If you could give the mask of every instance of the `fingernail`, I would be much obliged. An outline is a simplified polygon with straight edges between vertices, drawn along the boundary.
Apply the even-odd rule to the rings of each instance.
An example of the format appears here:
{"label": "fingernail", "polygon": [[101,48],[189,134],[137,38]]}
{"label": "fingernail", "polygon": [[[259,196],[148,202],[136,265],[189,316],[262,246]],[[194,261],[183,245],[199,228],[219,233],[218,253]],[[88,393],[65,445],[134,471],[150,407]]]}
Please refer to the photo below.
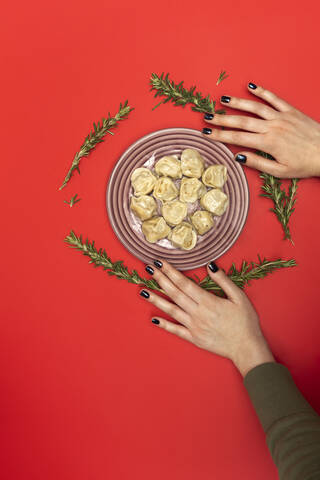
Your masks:
{"label": "fingernail", "polygon": [[221,96],[221,102],[225,103],[229,103],[231,99],[231,97],[229,96]]}
{"label": "fingernail", "polygon": [[163,265],[161,261],[160,260],[156,260],[155,259],[154,264],[157,268],[161,268]]}
{"label": "fingernail", "polygon": [[257,87],[258,86],[253,83],[251,81],[249,84],[248,82],[248,87],[251,89],[255,90]]}
{"label": "fingernail", "polygon": [[158,319],[154,318],[151,320],[153,324],[159,325],[160,323],[160,321]]}
{"label": "fingernail", "polygon": [[207,120],[212,120],[214,116],[212,113],[207,113],[204,115],[204,119]]}
{"label": "fingernail", "polygon": [[214,273],[216,273],[219,269],[217,265],[212,261],[208,264],[208,268]]}
{"label": "fingernail", "polygon": [[151,275],[155,274],[154,273],[154,271],[152,267],[150,266],[146,266],[145,268],[146,272],[150,274]]}
{"label": "fingernail", "polygon": [[212,129],[208,128],[203,128],[202,132],[203,134],[207,134],[208,135],[212,133]]}
{"label": "fingernail", "polygon": [[245,155],[241,154],[237,154],[235,158],[236,161],[240,163],[246,163],[247,157]]}
{"label": "fingernail", "polygon": [[149,299],[150,295],[146,290],[142,290],[140,293],[141,296],[147,299],[148,297]]}

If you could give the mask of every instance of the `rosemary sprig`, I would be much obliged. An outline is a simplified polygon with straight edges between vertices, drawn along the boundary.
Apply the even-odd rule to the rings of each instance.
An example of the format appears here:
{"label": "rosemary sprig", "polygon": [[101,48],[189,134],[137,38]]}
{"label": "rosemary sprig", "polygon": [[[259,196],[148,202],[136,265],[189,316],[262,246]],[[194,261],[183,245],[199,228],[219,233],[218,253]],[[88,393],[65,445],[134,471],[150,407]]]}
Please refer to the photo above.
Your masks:
{"label": "rosemary sprig", "polygon": [[69,235],[65,238],[65,242],[70,246],[82,252],[86,257],[87,255],[90,259],[89,263],[94,265],[94,267],[102,267],[110,275],[137,285],[143,285],[153,290],[162,291],[156,281],[152,279],[146,279],[141,277],[136,270],[129,271],[127,267],[123,265],[123,261],[117,261],[113,262],[107,254],[105,250],[100,248],[99,250],[96,249],[94,241],[91,244],[87,239],[84,243],[81,235],[77,236],[72,230]]}
{"label": "rosemary sprig", "polygon": [[[137,285],[145,286],[150,289],[163,292],[155,280],[151,279],[146,279],[140,276],[135,269],[131,273],[122,261],[118,261],[112,262],[106,251],[101,249],[97,250],[93,241],[91,244],[87,239],[84,243],[81,235],[77,236],[72,230],[69,235],[65,238],[65,242],[71,247],[74,248],[90,258],[90,263],[97,267],[102,267],[108,274]],[[234,263],[227,273],[235,284],[243,289],[252,279],[256,279],[263,278],[277,269],[292,267],[296,266],[296,262],[292,259],[287,261],[281,259],[277,259],[272,261],[266,259],[262,259],[258,255],[258,262],[249,262],[243,261],[239,270],[237,270]],[[197,279],[196,283],[205,290],[212,291],[220,295],[223,294],[222,289],[207,275],[203,280]]]}
{"label": "rosemary sprig", "polygon": [[[263,278],[269,274],[273,273],[277,269],[293,267],[297,265],[295,260],[291,259],[286,261],[281,259],[272,260],[262,259],[258,255],[258,262],[248,262],[244,260],[239,270],[238,271],[234,263],[227,272],[227,274],[238,287],[242,289],[254,279]],[[213,291],[216,293],[221,294],[222,290],[208,275],[203,280],[199,282],[199,286],[207,290]]]}
{"label": "rosemary sprig", "polygon": [[82,199],[78,198],[77,199],[78,194],[76,194],[69,200],[71,201],[68,201],[64,200],[64,203],[68,204],[70,208],[74,206],[74,205]]}
{"label": "rosemary sprig", "polygon": [[230,76],[226,74],[226,71],[221,71],[221,72],[216,83],[217,86],[224,80]]}
{"label": "rosemary sprig", "polygon": [[[295,178],[291,179],[287,194],[285,190],[282,186],[281,180],[267,173],[261,173],[260,176],[264,182],[262,186],[263,193],[260,195],[272,200],[274,204],[274,208],[271,208],[270,211],[274,212],[282,226],[284,233],[284,239],[290,240],[292,244],[294,244],[289,227],[289,221],[291,216],[295,209],[294,207],[297,199],[296,197],[299,179]],[[275,160],[272,156],[264,152],[258,151],[256,153],[268,159]]]}
{"label": "rosemary sprig", "polygon": [[65,187],[72,176],[75,170],[77,170],[79,174],[80,172],[79,166],[81,158],[89,155],[90,151],[94,149],[98,143],[104,142],[103,137],[107,134],[114,135],[109,129],[116,127],[119,121],[124,120],[133,109],[128,105],[128,101],[126,100],[123,105],[120,102],[119,112],[113,117],[111,117],[109,112],[107,118],[102,118],[101,122],[97,122],[97,124],[93,123],[93,129],[85,139],[79,150],[75,155],[73,161],[69,170],[65,178],[63,183],[59,189],[60,191]]}
{"label": "rosemary sprig", "polygon": [[192,104],[192,111],[207,113],[206,112],[221,114],[226,112],[223,110],[215,110],[216,102],[211,99],[209,94],[205,97],[199,92],[195,92],[197,86],[191,86],[189,90],[183,87],[184,81],[177,84],[169,78],[169,72],[164,77],[164,72],[159,76],[155,73],[151,73],[150,83],[151,87],[150,91],[156,90],[154,97],[164,96],[167,97],[156,105],[152,110],[155,110],[157,107],[170,101],[176,106],[180,106],[184,107],[188,104]]}

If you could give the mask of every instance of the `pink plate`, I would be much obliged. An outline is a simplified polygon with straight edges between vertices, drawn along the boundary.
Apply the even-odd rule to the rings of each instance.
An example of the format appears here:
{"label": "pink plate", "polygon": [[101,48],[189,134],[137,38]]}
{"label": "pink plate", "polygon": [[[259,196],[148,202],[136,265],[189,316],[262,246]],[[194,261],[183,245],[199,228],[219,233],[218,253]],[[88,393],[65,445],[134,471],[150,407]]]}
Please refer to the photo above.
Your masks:
{"label": "pink plate", "polygon": [[[153,259],[166,259],[180,270],[189,270],[203,265],[210,261],[218,258],[232,246],[239,236],[246,220],[249,206],[249,193],[247,181],[242,168],[234,159],[233,154],[224,144],[212,141],[196,130],[184,128],[170,128],[151,133],[134,142],[122,155],[115,166],[110,177],[107,189],[107,211],[113,229],[119,239],[130,252],[145,263],[153,263]],[[229,198],[229,205],[224,215],[215,218],[215,226],[207,234],[198,237],[197,247],[190,251],[186,251],[174,248],[169,248],[165,241],[153,244],[146,241],[141,231],[140,225],[135,220],[129,206],[131,191],[130,177],[133,170],[139,167],[152,165],[164,155],[180,155],[185,148],[192,148],[198,150],[206,162],[206,167],[215,164],[224,164],[228,171],[228,179],[223,189]]]}

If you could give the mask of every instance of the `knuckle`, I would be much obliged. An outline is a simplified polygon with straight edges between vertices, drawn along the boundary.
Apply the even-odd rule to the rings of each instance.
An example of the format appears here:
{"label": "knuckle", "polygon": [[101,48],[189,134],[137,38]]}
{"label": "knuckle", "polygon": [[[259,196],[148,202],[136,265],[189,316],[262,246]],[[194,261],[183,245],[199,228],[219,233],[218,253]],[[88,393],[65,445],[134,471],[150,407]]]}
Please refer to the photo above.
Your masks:
{"label": "knuckle", "polygon": [[268,132],[265,133],[259,133],[255,134],[256,139],[259,144],[259,148],[261,146],[263,149],[269,142],[265,139],[269,139]]}
{"label": "knuckle", "polygon": [[275,118],[267,120],[266,121],[268,126],[268,130],[270,131],[277,128],[278,127],[282,125],[282,121],[281,118],[277,117],[275,117]]}
{"label": "knuckle", "polygon": [[169,330],[168,326],[168,322],[166,321],[162,321],[160,324],[161,328],[167,331]]}
{"label": "knuckle", "polygon": [[292,110],[293,111],[288,111],[279,113],[277,120],[283,124],[288,124],[286,123],[292,122],[293,116],[296,115],[296,112]]}
{"label": "knuckle", "polygon": [[199,348],[202,348],[203,347],[203,343],[201,339],[193,337],[193,344]]}
{"label": "knuckle", "polygon": [[250,118],[248,117],[242,117],[240,121],[240,127],[244,129],[248,129],[250,128],[252,123]]}
{"label": "knuckle", "polygon": [[165,288],[165,278],[166,278],[164,274],[157,269],[154,269],[154,273],[153,276],[154,280],[156,280],[162,288]]}
{"label": "knuckle", "polygon": [[161,272],[165,272],[169,270],[170,269],[170,265],[166,260],[162,259],[161,258],[162,265],[161,270],[156,269],[159,273]]}
{"label": "knuckle", "polygon": [[199,348],[204,348],[205,346],[205,344],[202,333],[201,331],[193,331],[192,334],[192,343]]}
{"label": "knuckle", "polygon": [[259,107],[263,106],[262,104],[257,102],[258,101],[247,100],[243,100],[241,106],[244,110],[257,114],[261,111]]}
{"label": "knuckle", "polygon": [[171,317],[175,317],[177,316],[179,311],[176,305],[171,305],[169,309],[170,309],[170,313]]}
{"label": "knuckle", "polygon": [[174,317],[178,322],[186,327],[190,327],[191,323],[191,317],[180,310],[178,310],[177,313],[178,314]]}
{"label": "knuckle", "polygon": [[171,298],[176,302],[174,303],[180,304],[182,303],[185,297],[183,293],[178,291],[178,289],[174,289],[172,293]]}
{"label": "knuckle", "polygon": [[167,310],[167,312],[170,316],[174,318],[177,315],[178,309],[174,304],[169,303]]}
{"label": "knuckle", "polygon": [[169,332],[179,337],[183,336],[182,335],[181,330],[180,332],[180,328],[178,328],[176,324],[172,323],[170,323],[170,326],[168,330]]}
{"label": "knuckle", "polygon": [[272,127],[274,129],[278,131],[278,132],[281,131],[281,132],[287,130],[288,125],[285,119],[280,117],[281,118],[277,117],[279,118],[273,120]]}
{"label": "knuckle", "polygon": [[268,132],[260,135],[259,136],[259,147],[261,147],[260,149],[269,151],[268,150],[273,144],[274,143],[272,138],[269,138],[273,136]]}
{"label": "knuckle", "polygon": [[213,118],[213,119],[209,122],[215,125],[220,125],[221,123],[221,117],[224,115],[215,114]]}
{"label": "knuckle", "polygon": [[258,88],[260,94],[263,95],[264,95],[268,92],[267,91],[263,86],[259,86],[259,90]]}
{"label": "knuckle", "polygon": [[187,325],[191,325],[192,321],[192,318],[189,314],[185,313],[184,314],[184,323],[189,324]]}
{"label": "knuckle", "polygon": [[234,142],[238,142],[237,143],[242,141],[244,137],[243,133],[242,132],[238,132],[234,131],[236,132],[230,132],[230,137]]}
{"label": "knuckle", "polygon": [[212,132],[211,136],[216,139],[219,140],[221,138],[221,134],[222,130],[217,129],[213,129]]}
{"label": "knuckle", "polygon": [[265,111],[267,110],[265,106],[263,104],[256,102],[255,103],[252,109],[253,113],[254,113],[258,115],[265,113],[264,114],[268,113]]}
{"label": "knuckle", "polygon": [[267,100],[272,97],[272,93],[264,88],[265,87],[259,86],[258,92],[260,96]]}
{"label": "knuckle", "polygon": [[161,281],[160,280],[163,276],[163,275],[160,270],[159,270],[156,268],[152,267],[153,269],[153,278],[157,280],[157,281]]}
{"label": "knuckle", "polygon": [[175,275],[173,280],[176,286],[180,288],[181,289],[185,289],[187,286],[187,279],[184,277],[179,275]]}
{"label": "knuckle", "polygon": [[156,293],[153,292],[152,294],[150,291],[150,297],[146,300],[152,303],[156,306],[158,307],[161,303],[162,297]]}
{"label": "knuckle", "polygon": [[229,104],[229,106],[231,106],[237,108],[240,106],[241,106],[242,100],[237,97],[231,97]]}
{"label": "knuckle", "polygon": [[270,102],[273,102],[278,100],[278,97],[273,93],[267,90],[265,90],[263,96],[264,99]]}

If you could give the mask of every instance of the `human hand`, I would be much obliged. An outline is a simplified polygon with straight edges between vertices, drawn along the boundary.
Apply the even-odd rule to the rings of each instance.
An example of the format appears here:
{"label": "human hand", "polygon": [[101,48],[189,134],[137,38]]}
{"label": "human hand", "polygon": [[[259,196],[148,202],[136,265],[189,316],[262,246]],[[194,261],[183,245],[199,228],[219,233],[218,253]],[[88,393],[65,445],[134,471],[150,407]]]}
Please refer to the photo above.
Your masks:
{"label": "human hand", "polygon": [[[202,132],[214,140],[256,149],[271,154],[276,161],[266,159],[250,151],[241,151],[236,155],[235,160],[248,166],[281,178],[299,178],[315,176],[320,176],[320,124],[269,91],[250,82],[247,89],[254,95],[265,101],[270,105],[250,100],[226,96],[221,96],[221,104],[252,113],[262,118],[234,115],[219,115],[205,114],[205,121],[213,125],[228,127],[230,130],[204,128]],[[241,131],[233,129],[245,130]]]}
{"label": "human hand", "polygon": [[210,276],[223,290],[228,298],[221,298],[201,288],[164,260],[155,260],[155,267],[148,265],[145,270],[153,276],[165,293],[174,303],[168,301],[154,292],[145,290],[140,291],[141,296],[176,320],[180,325],[166,320],[158,316],[153,318],[152,322],[165,330],[189,341],[199,347],[227,358],[233,362],[243,376],[254,367],[262,363],[275,361],[260,328],[258,315],[244,292],[233,283],[229,277],[212,262],[208,266],[208,272]]}

